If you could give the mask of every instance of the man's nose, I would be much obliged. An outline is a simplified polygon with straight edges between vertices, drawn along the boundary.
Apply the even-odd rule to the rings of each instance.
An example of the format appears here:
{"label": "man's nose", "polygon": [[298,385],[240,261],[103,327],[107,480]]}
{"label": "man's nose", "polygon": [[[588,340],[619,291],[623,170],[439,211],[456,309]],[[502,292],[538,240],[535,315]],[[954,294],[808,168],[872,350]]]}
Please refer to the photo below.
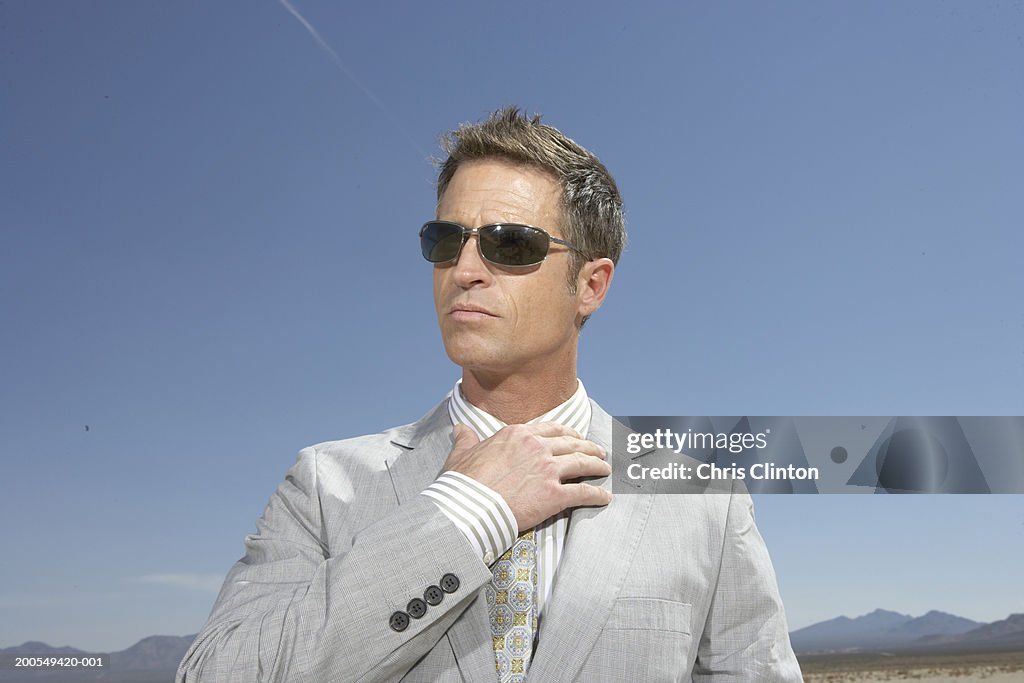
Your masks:
{"label": "man's nose", "polygon": [[467,238],[454,265],[454,275],[456,283],[461,287],[467,288],[476,285],[487,284],[492,276],[487,263],[482,257],[479,250],[477,234],[470,234]]}

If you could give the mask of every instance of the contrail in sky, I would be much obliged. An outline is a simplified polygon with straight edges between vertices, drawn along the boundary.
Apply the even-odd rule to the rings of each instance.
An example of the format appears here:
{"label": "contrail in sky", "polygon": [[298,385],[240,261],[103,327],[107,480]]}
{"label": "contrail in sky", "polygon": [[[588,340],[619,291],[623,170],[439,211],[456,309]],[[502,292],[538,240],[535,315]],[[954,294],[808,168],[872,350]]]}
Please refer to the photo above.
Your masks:
{"label": "contrail in sky", "polygon": [[326,52],[338,69],[370,99],[383,114],[390,120],[393,125],[424,159],[430,157],[416,142],[397,119],[371,90],[362,84],[346,66],[332,47],[323,39],[319,33],[298,11],[288,0],[279,0],[280,4],[297,20],[302,24],[322,50]]}

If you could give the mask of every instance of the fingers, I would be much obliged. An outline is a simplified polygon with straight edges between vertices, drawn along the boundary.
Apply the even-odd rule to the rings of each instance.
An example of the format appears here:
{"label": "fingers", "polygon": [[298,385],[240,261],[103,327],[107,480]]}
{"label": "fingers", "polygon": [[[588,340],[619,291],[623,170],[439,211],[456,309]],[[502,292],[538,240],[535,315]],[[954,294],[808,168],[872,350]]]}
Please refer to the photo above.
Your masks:
{"label": "fingers", "polygon": [[584,483],[562,484],[561,489],[565,504],[565,508],[584,506],[603,506],[609,504],[612,498],[611,492],[600,487]]}
{"label": "fingers", "polygon": [[551,454],[556,456],[575,453],[582,453],[605,460],[607,457],[603,448],[594,442],[584,439],[571,436],[558,436],[547,439]]}
{"label": "fingers", "polygon": [[587,477],[602,477],[611,474],[611,465],[605,461],[594,456],[582,453],[573,453],[555,457],[555,463],[558,469],[560,482],[571,479]]}
{"label": "fingers", "polygon": [[520,429],[528,429],[536,437],[540,437],[548,454],[553,457],[560,481],[577,478],[608,476],[611,472],[611,466],[606,462],[607,455],[604,449],[595,442],[585,439],[574,430],[555,423],[535,423],[537,424],[519,426]]}
{"label": "fingers", "polygon": [[552,422],[542,422],[522,426],[530,429],[533,433],[539,436],[552,437],[566,436],[567,437],[573,437],[577,439],[583,439],[582,435],[572,428]]}

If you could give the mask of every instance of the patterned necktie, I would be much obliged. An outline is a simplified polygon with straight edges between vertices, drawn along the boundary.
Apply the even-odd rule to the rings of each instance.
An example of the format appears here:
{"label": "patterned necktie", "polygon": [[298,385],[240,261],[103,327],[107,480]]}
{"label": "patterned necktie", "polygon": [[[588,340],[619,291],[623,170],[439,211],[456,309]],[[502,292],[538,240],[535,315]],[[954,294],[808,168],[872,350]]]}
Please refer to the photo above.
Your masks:
{"label": "patterned necktie", "polygon": [[537,580],[537,550],[534,530],[530,529],[519,536],[511,548],[502,555],[492,568],[492,581],[484,587],[489,612],[493,646],[499,683],[521,683],[526,680],[526,674],[533,649],[533,641],[537,626],[536,602]]}

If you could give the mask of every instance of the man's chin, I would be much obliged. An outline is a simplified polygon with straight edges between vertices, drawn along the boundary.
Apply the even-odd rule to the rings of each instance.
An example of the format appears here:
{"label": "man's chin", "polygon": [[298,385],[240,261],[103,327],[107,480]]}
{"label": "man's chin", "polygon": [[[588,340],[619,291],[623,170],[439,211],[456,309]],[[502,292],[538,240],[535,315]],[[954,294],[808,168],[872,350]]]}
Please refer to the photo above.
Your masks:
{"label": "man's chin", "polygon": [[469,348],[454,346],[446,346],[446,351],[449,358],[454,364],[460,366],[465,371],[470,371],[475,373],[492,374],[506,372],[509,368],[509,355],[502,353],[498,350],[481,348],[478,346],[474,348]]}
{"label": "man's chin", "polygon": [[507,363],[498,363],[495,358],[487,357],[483,357],[477,354],[471,355],[448,353],[450,360],[465,371],[470,371],[489,374],[503,371],[507,368]]}

